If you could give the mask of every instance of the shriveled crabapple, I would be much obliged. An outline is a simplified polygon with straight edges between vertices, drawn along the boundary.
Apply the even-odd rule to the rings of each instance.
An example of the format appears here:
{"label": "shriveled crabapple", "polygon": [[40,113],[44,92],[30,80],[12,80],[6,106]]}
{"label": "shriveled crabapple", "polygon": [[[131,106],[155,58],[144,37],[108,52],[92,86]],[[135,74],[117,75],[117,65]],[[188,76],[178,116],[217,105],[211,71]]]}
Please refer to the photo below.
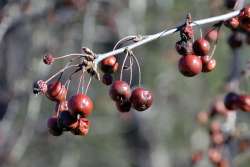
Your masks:
{"label": "shriveled crabapple", "polygon": [[117,60],[115,56],[109,56],[111,57],[105,58],[105,59],[101,61],[101,70],[105,73],[113,73],[117,71],[119,65],[118,64]]}
{"label": "shriveled crabapple", "polygon": [[202,71],[202,62],[200,58],[198,56],[194,55],[188,55],[186,56],[182,56],[179,61],[178,68],[179,66],[179,71],[185,76],[190,77],[194,76],[198,74]]}
{"label": "shriveled crabapple", "polygon": [[44,54],[43,60],[44,64],[49,65],[53,63],[54,62],[54,58],[52,54],[46,54],[45,56]]}
{"label": "shriveled crabapple", "polygon": [[116,80],[111,86],[109,92],[109,94],[112,99],[113,100],[117,102],[121,101],[125,101],[129,100],[129,99],[131,95],[131,90],[129,85],[124,81],[120,80]]}
{"label": "shriveled crabapple", "polygon": [[60,82],[58,81],[56,81],[48,85],[47,96],[50,100],[59,102],[61,101],[65,101],[66,99],[67,94],[67,90],[65,86]]}
{"label": "shriveled crabapple", "polygon": [[180,30],[181,36],[181,38],[187,41],[188,40],[192,39],[192,38],[194,34],[192,26],[188,25],[184,25],[186,26],[182,26]]}
{"label": "shriveled crabapple", "polygon": [[135,88],[132,92],[132,94],[130,100],[134,109],[136,109],[138,111],[144,111],[151,107],[151,106],[153,102],[153,97],[151,92],[147,90],[143,89],[145,88],[137,87],[139,88]]}
{"label": "shriveled crabapple", "polygon": [[39,81],[34,82],[33,87],[33,93],[36,94],[41,94],[39,93],[44,94],[47,92],[48,88],[47,83],[46,82],[42,80],[37,80]]}
{"label": "shriveled crabapple", "polygon": [[204,56],[208,54],[210,49],[210,45],[208,41],[204,38],[200,38],[196,40],[193,44],[193,49],[195,54],[199,56]]}
{"label": "shriveled crabapple", "polygon": [[77,126],[75,128],[71,129],[71,133],[75,134],[73,135],[77,135],[86,136],[87,135],[89,131],[90,121],[87,119],[82,117],[80,118],[79,118],[77,122]]}
{"label": "shriveled crabapple", "polygon": [[181,40],[177,42],[176,43],[175,47],[177,52],[181,55],[185,55],[192,54],[193,52],[193,45],[191,41],[187,41]]}
{"label": "shriveled crabapple", "polygon": [[78,94],[77,94],[71,97],[68,102],[68,106],[71,113],[76,116],[79,114],[85,117],[89,116],[92,112],[94,106],[92,101],[90,97],[84,94],[80,93]]}
{"label": "shriveled crabapple", "polygon": [[47,122],[47,126],[49,130],[50,134],[52,134],[54,136],[59,136],[63,133],[63,129],[59,126],[58,125],[58,118],[54,116],[52,117],[50,117]]}

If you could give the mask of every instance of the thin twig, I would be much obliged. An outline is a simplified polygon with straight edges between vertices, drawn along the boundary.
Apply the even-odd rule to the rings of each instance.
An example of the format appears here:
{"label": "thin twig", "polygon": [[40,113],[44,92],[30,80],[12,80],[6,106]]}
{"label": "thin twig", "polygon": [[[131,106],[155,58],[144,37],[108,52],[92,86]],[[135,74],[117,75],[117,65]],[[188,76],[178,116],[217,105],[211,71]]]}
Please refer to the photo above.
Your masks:
{"label": "thin twig", "polygon": [[[113,51],[107,52],[108,53],[98,54],[96,55],[97,57],[95,61],[94,62],[96,65],[101,61],[104,59],[113,55],[117,55],[124,52],[126,49],[131,50],[135,48],[150,42],[163,37],[167,36],[176,32],[179,31],[179,27],[183,26],[182,25],[168,30],[167,31],[165,30],[161,32],[151,35],[145,36],[145,38],[137,42],[132,44],[125,47],[120,48]],[[189,25],[193,26],[198,26],[215,22],[223,21],[238,15],[240,12],[240,10],[238,10],[225,14],[208,18],[195,21]]]}

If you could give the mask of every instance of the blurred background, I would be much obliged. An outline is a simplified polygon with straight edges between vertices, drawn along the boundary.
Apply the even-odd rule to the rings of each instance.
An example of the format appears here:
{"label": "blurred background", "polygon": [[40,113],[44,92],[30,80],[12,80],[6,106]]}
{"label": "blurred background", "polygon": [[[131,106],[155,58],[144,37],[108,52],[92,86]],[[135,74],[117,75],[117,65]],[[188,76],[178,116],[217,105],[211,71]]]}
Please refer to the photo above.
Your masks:
{"label": "blurred background", "polygon": [[[32,95],[32,87],[34,80],[45,79],[63,66],[66,62],[61,61],[50,66],[44,65],[42,61],[43,55],[49,52],[56,56],[65,55],[71,53],[80,52],[82,46],[88,47],[99,53],[109,52],[119,39],[128,35],[142,35],[155,33],[167,28],[182,24],[185,20],[186,15],[190,12],[194,20],[213,16],[229,12],[224,6],[224,0],[41,0],[0,0],[0,139],[0,166],[9,167],[73,167],[84,166],[93,167],[97,166],[110,167],[189,167],[191,154],[196,150],[206,150],[209,144],[209,139],[206,129],[199,127],[195,121],[195,117],[198,112],[208,110],[210,104],[217,95],[223,93],[224,84],[230,72],[232,60],[232,52],[226,42],[230,31],[223,26],[215,56],[217,63],[217,68],[213,72],[192,78],[186,78],[179,73],[177,64],[180,57],[175,50],[175,42],[180,39],[178,33],[142,46],[134,50],[140,62],[142,70],[142,85],[153,92],[154,96],[153,106],[148,110],[142,113],[133,111],[129,114],[122,115],[117,112],[114,104],[109,97],[108,88],[96,80],[92,82],[88,95],[93,99],[95,106],[94,112],[90,117],[91,125],[89,134],[85,137],[77,136],[67,133],[59,137],[50,136],[47,129],[47,120],[51,115],[55,108],[54,104],[45,97]],[[248,129],[250,115],[239,113],[237,122]],[[243,67],[250,53],[249,47],[245,46],[240,51],[241,63]],[[235,166],[239,167],[249,167],[250,161],[250,155],[248,151],[245,158]],[[212,166],[206,157],[199,166],[208,167]],[[77,90],[73,84],[70,91],[71,95]],[[199,28],[196,28],[196,36],[199,37]],[[137,85],[136,76],[132,84]],[[205,25],[204,31],[211,25]]]}

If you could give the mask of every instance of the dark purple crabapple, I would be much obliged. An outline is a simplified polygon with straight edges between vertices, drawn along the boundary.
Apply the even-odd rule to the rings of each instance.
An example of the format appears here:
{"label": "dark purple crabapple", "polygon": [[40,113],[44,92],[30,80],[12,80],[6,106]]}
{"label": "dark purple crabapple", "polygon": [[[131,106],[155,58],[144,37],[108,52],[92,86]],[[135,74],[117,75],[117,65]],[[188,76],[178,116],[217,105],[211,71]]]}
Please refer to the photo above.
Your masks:
{"label": "dark purple crabapple", "polygon": [[196,40],[193,44],[193,49],[195,54],[199,56],[205,56],[209,53],[210,47],[210,45],[208,41],[204,38],[200,38]]}
{"label": "dark purple crabapple", "polygon": [[144,89],[144,88],[139,87],[135,89],[132,92],[132,94],[130,100],[134,109],[136,109],[138,111],[144,111],[148,109],[150,107],[151,107],[153,101],[153,97],[150,91]]}
{"label": "dark purple crabapple", "polygon": [[131,91],[130,87],[125,81],[117,80],[111,85],[110,89],[109,94],[112,99],[113,100],[117,102],[125,101],[129,100],[129,99],[131,95]]}

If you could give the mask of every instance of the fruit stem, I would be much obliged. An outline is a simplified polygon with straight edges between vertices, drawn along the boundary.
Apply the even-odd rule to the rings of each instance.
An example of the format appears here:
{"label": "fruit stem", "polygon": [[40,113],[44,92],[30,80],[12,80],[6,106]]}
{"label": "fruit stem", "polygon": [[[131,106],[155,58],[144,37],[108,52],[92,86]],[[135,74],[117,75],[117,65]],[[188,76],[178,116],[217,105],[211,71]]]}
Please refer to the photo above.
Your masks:
{"label": "fruit stem", "polygon": [[77,91],[77,95],[79,92],[79,90],[82,84],[84,72],[82,70],[82,73],[81,73],[79,81]]}
{"label": "fruit stem", "polygon": [[121,67],[120,76],[120,80],[124,79],[123,78],[123,71],[125,64],[126,61],[128,56],[129,56],[129,50],[126,49],[125,51],[126,53],[125,57],[123,61],[123,63]]}
{"label": "fruit stem", "polygon": [[74,67],[78,67],[80,65],[68,65],[68,63],[65,67],[57,72],[44,82],[47,83],[54,78],[60,74],[61,74],[66,70]]}
{"label": "fruit stem", "polygon": [[141,85],[141,70],[139,62],[137,58],[131,50],[130,54],[131,52],[131,55],[135,61],[137,65],[138,69],[138,74],[139,72],[138,76],[139,74],[138,81],[139,88]]}
{"label": "fruit stem", "polygon": [[73,53],[71,54],[70,54],[58,57],[55,57],[54,60],[57,60],[69,57],[76,56],[80,56],[77,58],[84,57],[84,54],[77,53]]}
{"label": "fruit stem", "polygon": [[85,90],[85,94],[87,94],[89,88],[92,80],[92,79],[91,75],[90,78],[88,82],[87,86]]}
{"label": "fruit stem", "polygon": [[129,85],[131,86],[133,75],[133,58],[130,56],[129,60],[130,64],[130,76]]}

